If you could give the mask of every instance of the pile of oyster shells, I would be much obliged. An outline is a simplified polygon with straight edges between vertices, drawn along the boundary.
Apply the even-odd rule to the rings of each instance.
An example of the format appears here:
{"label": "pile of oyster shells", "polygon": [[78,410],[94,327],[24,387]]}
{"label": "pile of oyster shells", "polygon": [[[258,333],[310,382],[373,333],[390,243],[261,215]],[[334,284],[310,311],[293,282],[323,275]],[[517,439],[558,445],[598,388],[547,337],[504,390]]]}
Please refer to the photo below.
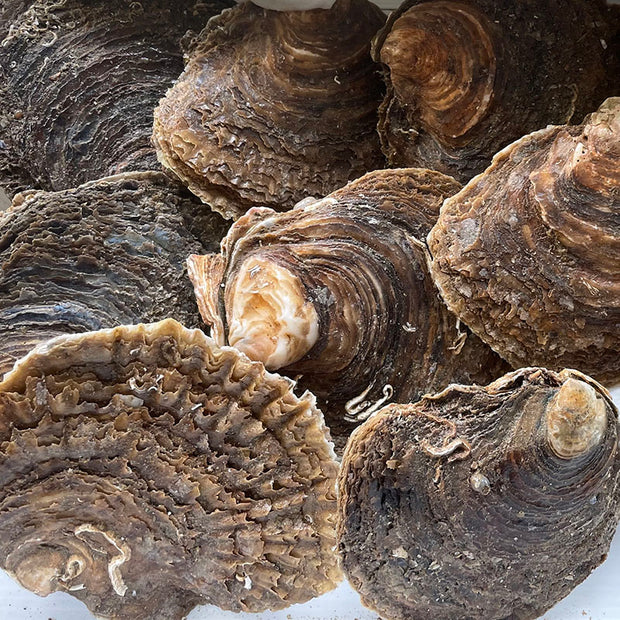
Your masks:
{"label": "pile of oyster shells", "polygon": [[366,605],[387,619],[537,619],[603,562],[620,519],[619,413],[607,389],[620,381],[620,9],[599,0],[408,0],[388,17],[369,0],[241,3],[224,0],[6,0],[0,7],[0,185],[13,199],[0,221],[0,563],[23,586],[43,596],[58,590],[76,596],[98,617],[179,619],[206,602],[233,611],[278,610],[323,594],[347,577]]}

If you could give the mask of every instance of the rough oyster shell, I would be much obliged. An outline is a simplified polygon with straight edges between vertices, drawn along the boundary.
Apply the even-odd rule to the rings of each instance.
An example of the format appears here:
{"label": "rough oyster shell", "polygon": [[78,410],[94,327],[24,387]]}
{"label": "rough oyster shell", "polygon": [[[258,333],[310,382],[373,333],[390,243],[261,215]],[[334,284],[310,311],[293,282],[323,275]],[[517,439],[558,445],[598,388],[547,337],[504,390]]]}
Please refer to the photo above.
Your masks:
{"label": "rough oyster shell", "polygon": [[498,2],[494,0],[407,0],[389,19],[374,43],[373,57],[383,64],[388,91],[380,111],[379,131],[384,151],[391,165],[425,167],[449,174],[464,182],[485,169],[497,151],[525,134],[552,124],[579,122],[608,96],[617,94],[620,57],[614,36],[620,25],[620,11],[605,6],[604,0],[528,0],[516,2]]}
{"label": "rough oyster shell", "polygon": [[389,405],[353,433],[345,453],[339,480],[339,547],[346,576],[361,595],[364,603],[385,617],[397,620],[426,617],[441,620],[538,618],[591,573],[605,558],[618,522],[619,496],[618,413],[605,389],[583,374],[568,369],[558,373],[530,367],[511,373],[486,387],[451,386],[440,394],[425,397],[415,405]]}
{"label": "rough oyster shell", "polygon": [[27,187],[55,190],[70,188],[90,180],[121,172],[160,169],[150,141],[153,109],[183,68],[180,40],[190,27],[201,29],[209,18],[231,4],[230,0],[214,0],[208,3],[197,0],[143,0],[137,3],[126,0],[32,0],[28,2],[8,0],[0,16],[0,147],[0,181],[11,193]]}
{"label": "rough oyster shell", "polygon": [[506,365],[477,338],[461,327],[441,301],[429,274],[424,239],[434,222],[443,199],[459,190],[459,183],[437,172],[415,169],[374,171],[319,201],[303,201],[292,211],[278,214],[269,209],[253,209],[234,224],[223,242],[221,255],[191,256],[187,266],[194,285],[201,313],[218,343],[235,345],[251,357],[294,376],[301,373],[300,384],[318,396],[331,425],[342,416],[342,405],[362,394],[347,410],[353,420],[372,411],[371,403],[390,399],[404,403],[455,381],[486,383],[506,371]]}
{"label": "rough oyster shell", "polygon": [[376,133],[377,109],[384,87],[369,54],[370,40],[386,19],[380,10],[366,0],[339,0],[332,9],[296,12],[268,11],[246,2],[213,18],[195,42],[186,70],[156,109],[153,138],[161,162],[187,184],[194,193],[226,217],[238,217],[252,206],[267,206],[279,210],[292,208],[296,202],[308,196],[324,195],[370,170],[383,167],[383,158]]}
{"label": "rough oyster shell", "polygon": [[333,588],[341,577],[334,551],[337,465],[322,419],[312,396],[294,397],[291,381],[265,372],[264,367],[229,348],[220,349],[199,330],[188,330],[171,319],[162,322],[61,337],[45,343],[21,360],[0,385],[0,564],[25,586],[43,595],[61,589],[83,601],[96,614],[107,618],[180,619],[196,604],[209,602],[234,611],[276,609],[304,601]]}
{"label": "rough oyster shell", "polygon": [[78,188],[54,193],[30,192],[17,195],[10,210],[0,216],[0,376],[11,368],[14,361],[27,353],[38,343],[60,334],[89,331],[121,324],[158,320],[172,315],[192,327],[201,324],[190,282],[185,278],[184,261],[189,253],[209,248],[216,249],[225,229],[224,219],[210,212],[183,188],[160,173],[141,173],[127,173],[88,183]]}
{"label": "rough oyster shell", "polygon": [[432,273],[450,310],[513,366],[536,364],[555,369],[573,367],[609,383],[620,381],[620,167],[620,98],[610,99],[581,126],[551,127],[522,138],[499,153],[485,173],[472,180],[460,193],[444,202],[438,222],[429,236],[429,246],[433,256]]}

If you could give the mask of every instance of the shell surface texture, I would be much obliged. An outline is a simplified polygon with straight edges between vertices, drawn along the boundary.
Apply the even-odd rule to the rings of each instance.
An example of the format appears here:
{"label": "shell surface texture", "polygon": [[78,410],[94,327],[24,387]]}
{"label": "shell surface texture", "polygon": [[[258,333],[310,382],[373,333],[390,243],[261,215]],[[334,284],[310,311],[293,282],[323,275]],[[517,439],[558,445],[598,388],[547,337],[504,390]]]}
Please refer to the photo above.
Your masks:
{"label": "shell surface texture", "polygon": [[382,64],[388,91],[381,107],[378,127],[384,152],[391,166],[416,166],[439,170],[464,183],[486,168],[497,151],[526,134],[552,124],[578,123],[607,97],[617,94],[620,57],[616,32],[620,26],[620,9],[606,6],[604,0],[528,0],[517,2],[498,2],[494,0],[407,0],[392,15],[373,43],[373,58]]}
{"label": "shell surface texture", "polygon": [[370,40],[386,20],[382,12],[367,0],[340,0],[329,10],[279,12],[262,9],[249,2],[236,7],[211,20],[195,42],[185,72],[156,109],[153,138],[161,162],[187,184],[194,193],[228,218],[237,218],[253,206],[266,206],[280,210],[291,209],[298,201],[309,196],[323,196],[368,171],[383,167],[384,162],[376,132],[377,108],[383,94],[383,84],[370,57]]}
{"label": "shell surface texture", "polygon": [[342,577],[334,554],[336,506],[335,481],[338,467],[323,421],[311,395],[295,397],[290,380],[274,375],[231,348],[220,348],[199,330],[189,330],[170,319],[161,322],[58,337],[37,348],[20,361],[0,385],[0,563],[19,583],[41,595],[63,590],[82,600],[99,618],[182,619],[196,604],[211,603],[233,611],[264,611],[302,602],[332,589]]}
{"label": "shell surface texture", "polygon": [[181,39],[190,28],[201,29],[208,19],[230,5],[227,0],[217,0],[207,3],[196,0],[143,0],[139,2],[123,0],[32,0],[26,3],[19,0],[1,0],[6,7],[0,11],[0,172],[4,178],[0,183],[12,194],[29,186],[51,191],[75,187],[85,182],[121,172],[161,169],[150,141],[154,106],[183,69]]}
{"label": "shell surface texture", "polygon": [[507,371],[503,362],[477,338],[460,327],[440,299],[429,274],[424,239],[436,219],[441,202],[461,186],[448,176],[427,170],[405,169],[374,171],[319,201],[303,201],[290,212],[277,213],[269,209],[253,209],[235,223],[222,243],[221,255],[191,256],[187,263],[202,315],[218,342],[233,345],[268,366],[299,378],[299,384],[317,395],[335,436],[334,422],[345,414],[353,423],[366,417],[384,401],[408,402],[428,391],[440,389],[454,381],[486,383]]}
{"label": "shell surface texture", "polygon": [[216,249],[225,229],[225,221],[214,213],[210,213],[184,188],[161,173],[127,173],[88,183],[75,189],[56,192],[25,192],[16,196],[12,207],[0,216],[0,376],[38,343],[61,334],[90,331],[121,324],[155,321],[172,316],[193,328],[201,323],[191,284],[186,276],[184,263],[187,255],[203,248]]}
{"label": "shell surface texture", "polygon": [[426,617],[439,620],[506,619],[534,620],[571,591],[604,560],[618,522],[619,497],[618,413],[607,390],[588,377],[571,369],[557,373],[534,367],[512,372],[486,387],[453,385],[412,405],[389,405],[355,431],[345,453],[339,479],[339,547],[346,576],[368,606],[383,617],[398,620]]}
{"label": "shell surface texture", "polygon": [[471,181],[461,192],[446,201],[428,240],[433,259],[432,273],[449,308],[480,337],[515,367],[535,364],[554,369],[573,367],[611,385],[620,380],[620,125],[620,98],[611,98],[580,126],[553,126],[526,136],[497,154],[490,168]]}

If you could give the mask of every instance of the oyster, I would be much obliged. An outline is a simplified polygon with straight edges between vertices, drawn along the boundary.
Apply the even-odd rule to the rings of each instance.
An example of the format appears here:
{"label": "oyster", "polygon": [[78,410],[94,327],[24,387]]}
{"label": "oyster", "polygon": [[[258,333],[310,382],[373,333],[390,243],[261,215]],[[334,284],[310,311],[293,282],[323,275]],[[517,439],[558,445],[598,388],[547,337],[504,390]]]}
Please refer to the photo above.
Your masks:
{"label": "oyster", "polygon": [[523,135],[551,124],[579,122],[617,89],[620,59],[614,34],[620,25],[620,11],[606,7],[604,0],[528,0],[516,2],[498,2],[494,0],[407,0],[389,19],[373,45],[373,57],[382,63],[388,91],[380,111],[379,131],[386,156],[392,166],[417,166],[436,169],[465,182],[486,168],[497,151]]}
{"label": "oyster", "polygon": [[509,374],[486,387],[452,386],[413,405],[389,405],[353,433],[346,450],[339,479],[339,547],[346,576],[361,595],[364,603],[388,619],[403,620],[426,617],[441,620],[537,618],[579,584],[606,556],[618,522],[619,498],[618,413],[605,389],[583,374],[566,369],[560,373],[529,367]]}
{"label": "oyster", "polygon": [[152,110],[183,68],[180,40],[189,28],[203,26],[209,18],[231,4],[229,0],[214,0],[207,4],[199,0],[144,0],[137,2],[125,0],[32,0],[8,0],[0,15],[0,174],[5,177],[1,182],[11,193],[27,187],[56,190],[74,187],[86,181],[125,171],[160,169],[150,141],[152,126]]}
{"label": "oyster", "polygon": [[522,138],[499,153],[488,170],[471,181],[459,194],[447,200],[429,237],[433,276],[449,308],[487,343],[514,366],[524,366],[532,363],[555,369],[573,367],[611,384],[620,380],[620,167],[620,98],[610,99],[581,126],[554,126]]}
{"label": "oyster", "polygon": [[229,10],[212,20],[195,42],[186,70],[155,111],[153,140],[161,162],[189,186],[190,190],[228,218],[238,217],[253,206],[267,206],[279,210],[292,208],[297,201],[309,196],[324,195],[368,171],[383,167],[384,162],[376,132],[377,110],[384,88],[369,54],[371,38],[386,20],[380,9],[366,0],[338,0],[332,9],[295,12],[266,11],[249,2]]}
{"label": "oyster", "polygon": [[89,331],[119,324],[158,320],[172,315],[193,327],[201,323],[191,285],[185,276],[184,261],[189,253],[206,249],[216,249],[225,229],[224,220],[214,213],[208,213],[203,206],[183,188],[159,172],[124,174],[88,183],[78,188],[54,193],[32,192],[18,194],[9,210],[0,216],[0,376],[10,369],[15,360],[29,352],[37,343],[61,334]]}
{"label": "oyster", "polygon": [[331,425],[342,417],[342,408],[348,400],[347,414],[352,423],[371,414],[375,403],[392,399],[406,402],[454,381],[487,382],[505,372],[506,366],[492,351],[460,325],[441,301],[428,272],[424,239],[436,219],[442,201],[461,187],[451,178],[425,169],[375,171],[318,201],[305,201],[287,213],[255,208],[232,225],[219,255],[189,257],[188,270],[196,291],[200,311],[218,343],[233,345],[251,357],[293,376],[301,373],[300,384],[318,396],[334,435],[340,432]]}
{"label": "oyster", "polygon": [[334,551],[336,506],[335,480],[338,469],[323,421],[311,395],[293,396],[291,381],[265,372],[264,367],[229,348],[220,349],[199,330],[189,330],[170,319],[155,324],[124,327],[51,339],[22,359],[0,385],[0,564],[24,586],[43,596],[59,589],[79,598],[98,616],[122,619],[181,619],[194,605],[208,602],[233,611],[277,609],[309,599],[335,587],[341,576]]}

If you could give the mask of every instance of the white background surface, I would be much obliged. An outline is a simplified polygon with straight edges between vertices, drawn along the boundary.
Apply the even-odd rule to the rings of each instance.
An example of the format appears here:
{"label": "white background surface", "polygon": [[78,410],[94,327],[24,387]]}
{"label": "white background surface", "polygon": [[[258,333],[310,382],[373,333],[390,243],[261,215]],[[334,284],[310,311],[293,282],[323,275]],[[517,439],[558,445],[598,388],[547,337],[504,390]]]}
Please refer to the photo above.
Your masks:
{"label": "white background surface", "polygon": [[[620,535],[616,535],[608,559],[566,598],[543,616],[544,620],[620,620]],[[376,620],[378,615],[362,607],[357,595],[346,583],[336,590],[304,605],[297,605],[280,612],[270,612],[259,614],[238,614],[223,612],[217,608],[204,606],[195,609],[189,616],[189,620]],[[40,598],[16,584],[4,572],[0,571],[0,620],[85,620],[92,617],[84,605],[69,595],[62,593],[56,593],[44,599]],[[611,391],[616,403],[620,407],[620,387]]]}

